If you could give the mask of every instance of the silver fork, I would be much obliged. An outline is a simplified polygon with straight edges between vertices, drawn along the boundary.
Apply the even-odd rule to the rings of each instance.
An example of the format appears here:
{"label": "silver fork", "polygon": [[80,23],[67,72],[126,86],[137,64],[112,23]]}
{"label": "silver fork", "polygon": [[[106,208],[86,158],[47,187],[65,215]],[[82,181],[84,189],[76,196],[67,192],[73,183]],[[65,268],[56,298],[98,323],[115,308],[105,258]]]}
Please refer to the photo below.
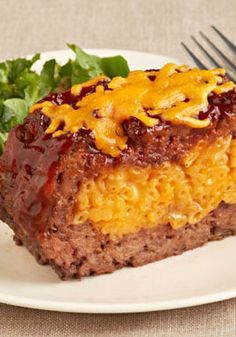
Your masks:
{"label": "silver fork", "polygon": [[[218,55],[219,63],[213,54],[208,52],[206,48],[193,36],[190,37],[193,41],[207,58],[213,66],[218,67],[222,67],[226,69],[227,73],[226,73],[228,78],[236,83],[236,65],[234,60],[229,57],[211,40],[200,30],[200,35],[205,41],[209,48],[214,51],[214,54]],[[231,41],[218,29],[214,26],[210,26],[221,39],[228,48],[228,52],[231,50],[232,58],[236,58],[236,45]],[[206,69],[208,68],[205,63],[203,63],[184,42],[180,42],[184,48],[194,61],[198,68],[202,69]]]}

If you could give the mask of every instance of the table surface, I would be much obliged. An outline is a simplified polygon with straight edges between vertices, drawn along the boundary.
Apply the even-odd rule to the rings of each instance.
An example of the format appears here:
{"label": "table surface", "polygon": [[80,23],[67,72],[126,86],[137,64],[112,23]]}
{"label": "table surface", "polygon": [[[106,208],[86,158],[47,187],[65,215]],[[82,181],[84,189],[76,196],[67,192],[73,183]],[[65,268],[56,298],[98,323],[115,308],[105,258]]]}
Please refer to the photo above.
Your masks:
{"label": "table surface", "polygon": [[[189,58],[180,45],[180,41],[184,41],[193,47],[190,35],[198,35],[199,29],[203,30],[214,38],[216,37],[210,28],[212,24],[223,30],[227,36],[236,42],[236,0],[197,0],[193,1],[189,0],[82,0],[0,0],[0,59],[22,55],[30,54],[34,52],[61,49],[65,48],[65,42],[73,42],[87,48],[112,48],[136,50],[168,55],[178,58],[184,62],[189,62]],[[156,336],[191,337],[236,336],[236,299],[218,303],[185,309],[159,312],[135,314],[105,315],[74,314],[50,312],[26,309],[0,304],[0,336],[8,337],[19,336],[61,336],[98,336],[120,336],[142,336],[149,337]]]}

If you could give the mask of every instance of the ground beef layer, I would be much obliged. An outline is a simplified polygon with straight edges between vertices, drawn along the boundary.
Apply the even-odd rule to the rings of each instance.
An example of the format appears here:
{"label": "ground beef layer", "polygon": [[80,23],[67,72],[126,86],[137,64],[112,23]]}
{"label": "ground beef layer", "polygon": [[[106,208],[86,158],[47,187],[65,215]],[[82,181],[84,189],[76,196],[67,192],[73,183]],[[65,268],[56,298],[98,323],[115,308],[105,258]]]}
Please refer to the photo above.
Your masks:
{"label": "ground beef layer", "polygon": [[40,263],[45,264],[49,263],[62,279],[80,278],[85,276],[109,273],[126,266],[139,266],[171,256],[180,254],[186,251],[203,245],[209,241],[222,239],[224,237],[236,234],[236,221],[235,217],[236,205],[229,205],[222,202],[219,207],[199,222],[193,225],[187,225],[178,229],[174,229],[168,225],[157,226],[150,229],[144,229],[134,234],[126,234],[121,239],[111,240],[108,235],[104,235],[88,223],[81,225],[72,225],[67,227],[59,233],[57,232],[43,238],[39,241],[33,241],[23,234],[21,230],[8,219],[8,223],[10,223],[16,234],[15,239],[18,244],[23,243],[37,259]]}

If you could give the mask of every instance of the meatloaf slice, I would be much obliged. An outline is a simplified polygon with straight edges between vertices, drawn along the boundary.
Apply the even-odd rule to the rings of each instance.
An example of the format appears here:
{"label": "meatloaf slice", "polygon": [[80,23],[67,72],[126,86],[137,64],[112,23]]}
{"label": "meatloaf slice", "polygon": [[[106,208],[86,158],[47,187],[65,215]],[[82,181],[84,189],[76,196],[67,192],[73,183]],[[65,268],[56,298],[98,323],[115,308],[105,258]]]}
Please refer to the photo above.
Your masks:
{"label": "meatloaf slice", "polygon": [[236,207],[236,143],[235,139],[236,123],[236,93],[234,84],[226,80],[222,69],[203,71],[175,65],[166,65],[161,70],[131,72],[127,79],[115,78],[111,81],[102,76],[85,83],[74,86],[71,90],[61,94],[52,94],[31,108],[23,124],[12,129],[0,160],[0,192],[1,202],[0,217],[13,229],[17,244],[23,243],[40,263],[49,263],[62,279],[77,278],[90,275],[106,273],[125,266],[138,266],[200,246],[208,241],[235,234],[236,224],[233,214]]}

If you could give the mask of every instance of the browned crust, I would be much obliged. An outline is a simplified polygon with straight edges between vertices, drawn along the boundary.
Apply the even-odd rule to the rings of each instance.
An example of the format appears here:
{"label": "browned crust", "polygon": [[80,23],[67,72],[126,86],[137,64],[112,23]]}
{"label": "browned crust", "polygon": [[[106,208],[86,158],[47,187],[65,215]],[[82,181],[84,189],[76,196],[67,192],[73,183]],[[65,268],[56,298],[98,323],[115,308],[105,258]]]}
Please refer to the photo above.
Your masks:
{"label": "browned crust", "polygon": [[236,205],[228,205],[222,202],[219,207],[210,213],[203,219],[199,222],[193,225],[189,224],[179,229],[174,229],[167,225],[159,226],[149,229],[143,229],[137,233],[124,235],[121,239],[111,240],[108,236],[103,234],[88,223],[81,225],[72,225],[59,232],[53,233],[49,236],[45,236],[40,242],[34,242],[22,233],[18,227],[12,226],[16,233],[16,237],[27,247],[40,263],[49,263],[55,270],[62,279],[79,278],[86,276],[109,273],[126,266],[132,266],[136,267],[171,256],[180,254],[186,251],[203,245],[209,241],[222,239],[224,237],[236,234],[236,220],[234,215],[236,210]]}

